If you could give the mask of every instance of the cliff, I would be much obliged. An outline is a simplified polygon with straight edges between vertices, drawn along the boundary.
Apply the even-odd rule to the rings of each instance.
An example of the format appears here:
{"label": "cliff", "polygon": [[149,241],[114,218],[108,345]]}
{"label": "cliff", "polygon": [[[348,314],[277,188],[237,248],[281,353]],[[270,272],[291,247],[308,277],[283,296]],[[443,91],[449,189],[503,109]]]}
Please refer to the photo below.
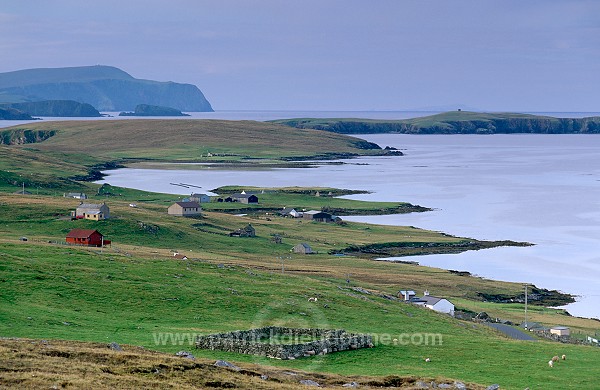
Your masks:
{"label": "cliff", "polygon": [[171,107],[184,111],[213,111],[211,106],[199,89],[195,85],[137,79],[117,67],[97,66],[21,70],[12,72],[0,73],[0,102],[13,103],[48,100],[72,100],[89,104],[101,111],[116,111],[133,110],[137,104],[146,104]]}
{"label": "cliff", "polygon": [[551,134],[600,133],[600,117],[574,118],[559,118],[526,114],[504,113],[480,113],[460,111],[454,111],[430,116],[401,120],[338,119],[325,119],[307,118],[278,120],[273,122],[298,128],[323,130],[345,134],[403,133],[410,134],[493,134],[528,133]]}
{"label": "cliff", "polygon": [[0,120],[30,120],[34,119],[28,114],[20,110],[14,108],[8,107],[0,107]]}
{"label": "cliff", "polygon": [[121,112],[118,116],[189,116],[188,114],[184,114],[179,110],[169,107],[156,106],[144,104],[139,104],[141,105],[137,105],[134,112]]}
{"label": "cliff", "polygon": [[6,104],[0,105],[4,108],[13,108],[33,116],[60,117],[98,117],[102,115],[91,105],[86,103],[81,103],[70,100],[50,100],[46,101],[17,103]]}

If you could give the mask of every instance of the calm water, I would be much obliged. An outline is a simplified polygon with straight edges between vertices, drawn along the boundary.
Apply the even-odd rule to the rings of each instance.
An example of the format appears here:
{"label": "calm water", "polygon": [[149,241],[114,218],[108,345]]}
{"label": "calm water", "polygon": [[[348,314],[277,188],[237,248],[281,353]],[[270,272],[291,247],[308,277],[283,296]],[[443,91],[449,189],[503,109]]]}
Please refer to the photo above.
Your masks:
{"label": "calm water", "polygon": [[[403,119],[427,116],[439,113],[439,111],[216,111],[214,112],[191,112],[189,117],[152,117],[156,119],[212,119],[235,120],[248,120],[263,121],[279,119],[298,118],[350,118],[383,119],[391,120],[396,119]],[[138,119],[140,117],[118,116],[119,112],[105,112],[106,117],[93,118],[81,117],[70,118],[60,117],[42,117],[42,121],[83,120],[105,120],[116,119],[123,120]],[[600,113],[576,112],[561,112],[547,113],[529,112],[533,114],[545,115],[557,117],[568,117],[572,118],[596,116],[600,116]],[[12,126],[40,121],[16,121],[0,120],[0,128],[4,128]]]}
{"label": "calm water", "polygon": [[540,287],[559,290],[580,295],[579,301],[567,307],[575,315],[600,318],[600,158],[600,135],[495,135],[491,136],[459,135],[449,136],[371,135],[362,137],[383,146],[388,145],[403,149],[405,157],[360,158],[343,165],[325,165],[309,169],[231,170],[227,169],[177,170],[124,169],[110,171],[105,181],[115,185],[160,192],[187,194],[189,190],[170,185],[169,182],[181,182],[202,186],[202,192],[222,185],[283,186],[325,186],[369,190],[373,193],[352,197],[358,199],[388,201],[405,201],[434,208],[432,212],[400,215],[346,218],[351,220],[385,224],[410,225],[480,239],[508,239],[536,243],[533,247],[499,248],[453,255],[433,255],[410,258],[424,265],[469,271],[484,277],[512,281],[533,283]]}

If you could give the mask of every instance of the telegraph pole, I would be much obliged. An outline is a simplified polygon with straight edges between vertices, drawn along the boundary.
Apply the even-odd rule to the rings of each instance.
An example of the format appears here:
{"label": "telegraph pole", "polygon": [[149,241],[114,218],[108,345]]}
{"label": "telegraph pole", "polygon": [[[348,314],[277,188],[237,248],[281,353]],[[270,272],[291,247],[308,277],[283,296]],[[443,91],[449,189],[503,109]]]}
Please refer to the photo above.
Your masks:
{"label": "telegraph pole", "polygon": [[528,302],[528,283],[526,283],[525,286],[525,329],[528,330],[527,310]]}

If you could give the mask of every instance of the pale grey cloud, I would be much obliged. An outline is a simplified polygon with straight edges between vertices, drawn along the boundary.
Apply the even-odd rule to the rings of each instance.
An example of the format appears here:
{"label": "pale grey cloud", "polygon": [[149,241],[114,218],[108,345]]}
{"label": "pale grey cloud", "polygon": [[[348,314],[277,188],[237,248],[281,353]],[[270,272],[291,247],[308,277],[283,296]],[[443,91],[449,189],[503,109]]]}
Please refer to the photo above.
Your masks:
{"label": "pale grey cloud", "polygon": [[39,1],[31,0],[0,0],[0,72],[24,68],[102,64],[118,66],[136,77],[194,83],[203,90],[216,109],[401,109],[459,103],[491,110],[590,111],[598,109],[593,97],[600,81],[597,65],[600,58],[600,1],[570,1],[412,0],[399,1],[315,0],[288,2],[272,0],[206,1],[178,0],[166,2],[157,0],[84,2],[72,0]]}

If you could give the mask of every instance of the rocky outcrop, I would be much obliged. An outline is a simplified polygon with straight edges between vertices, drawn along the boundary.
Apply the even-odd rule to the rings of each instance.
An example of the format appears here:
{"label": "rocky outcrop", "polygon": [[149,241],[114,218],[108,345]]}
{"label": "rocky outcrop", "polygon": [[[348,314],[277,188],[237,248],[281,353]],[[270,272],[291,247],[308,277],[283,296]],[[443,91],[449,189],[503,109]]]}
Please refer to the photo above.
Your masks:
{"label": "rocky outcrop", "polygon": [[57,131],[51,130],[32,130],[19,129],[15,130],[10,130],[0,131],[0,144],[9,145],[16,145],[29,144],[43,141],[55,135]]}
{"label": "rocky outcrop", "polygon": [[188,114],[184,114],[179,110],[169,107],[157,106],[145,104],[138,104],[133,112],[121,112],[118,116],[189,116]]}

